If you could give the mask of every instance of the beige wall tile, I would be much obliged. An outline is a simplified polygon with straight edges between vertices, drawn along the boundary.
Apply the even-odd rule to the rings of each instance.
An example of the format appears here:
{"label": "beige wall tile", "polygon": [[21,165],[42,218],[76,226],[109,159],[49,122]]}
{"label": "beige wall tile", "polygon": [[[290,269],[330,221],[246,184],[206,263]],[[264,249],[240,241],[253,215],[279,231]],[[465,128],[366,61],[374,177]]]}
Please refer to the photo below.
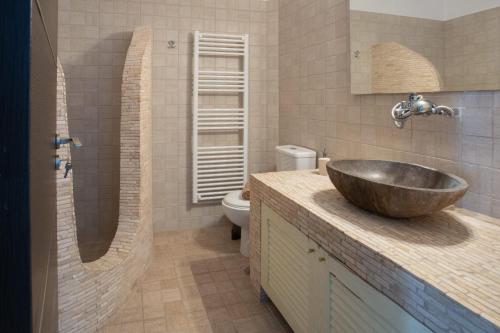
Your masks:
{"label": "beige wall tile", "polygon": [[[153,27],[154,40],[153,51],[153,124],[154,224],[156,230],[198,227],[219,222],[222,217],[220,205],[191,205],[190,101],[192,32],[196,30],[226,33],[249,33],[251,46],[250,77],[250,145],[249,172],[267,171],[274,169],[274,147],[278,142],[278,1],[241,0],[237,1],[169,1],[163,2],[142,0],[132,1],[92,0],[93,5],[71,0],[62,0],[59,7],[61,19],[59,56],[68,78],[68,97],[71,134],[80,136],[85,146],[80,152],[75,152],[76,211],[80,234],[86,239],[111,241],[117,219],[119,186],[118,161],[120,104],[119,104],[121,72],[132,29],[137,25],[148,24]],[[220,68],[237,68],[237,62],[222,59],[216,62],[208,60],[205,65]],[[219,98],[206,101],[211,105],[218,103],[233,105],[231,99]],[[177,40],[177,49],[167,48],[167,40]],[[222,143],[232,139],[221,136],[216,142]],[[93,193],[89,193],[88,187],[94,187]]]}
{"label": "beige wall tile", "polygon": [[[462,120],[435,117],[415,118],[408,122],[404,130],[395,129],[390,116],[392,106],[407,96],[394,94],[354,96],[350,94],[349,61],[350,57],[348,49],[349,33],[345,28],[349,19],[348,0],[312,0],[307,2],[293,1],[281,1],[279,9],[279,92],[280,96],[279,133],[280,144],[297,144],[307,146],[320,152],[326,147],[331,158],[355,158],[392,159],[428,165],[464,176],[472,186],[463,202],[467,208],[498,216],[498,209],[492,209],[492,198],[495,192],[491,185],[500,166],[500,142],[499,138],[500,92],[437,93],[425,95],[438,104],[465,107]],[[327,121],[324,130],[313,131],[317,115],[310,110],[324,108],[324,117]],[[316,64],[322,64],[323,75],[319,76],[314,72]],[[395,34],[413,33],[411,25],[406,31],[396,29]]]}

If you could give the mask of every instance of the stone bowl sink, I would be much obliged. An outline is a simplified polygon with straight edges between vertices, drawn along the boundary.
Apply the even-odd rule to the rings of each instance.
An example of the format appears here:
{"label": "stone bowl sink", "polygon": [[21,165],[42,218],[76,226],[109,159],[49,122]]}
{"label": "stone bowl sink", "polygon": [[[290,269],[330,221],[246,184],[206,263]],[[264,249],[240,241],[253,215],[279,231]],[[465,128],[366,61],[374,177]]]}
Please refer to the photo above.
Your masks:
{"label": "stone bowl sink", "polygon": [[468,188],[468,184],[463,178],[434,169],[418,165],[392,161],[374,160],[338,160],[327,163],[327,171],[332,182],[340,193],[351,203],[361,208],[386,216],[396,218],[407,218],[428,215],[441,210],[462,198]]}

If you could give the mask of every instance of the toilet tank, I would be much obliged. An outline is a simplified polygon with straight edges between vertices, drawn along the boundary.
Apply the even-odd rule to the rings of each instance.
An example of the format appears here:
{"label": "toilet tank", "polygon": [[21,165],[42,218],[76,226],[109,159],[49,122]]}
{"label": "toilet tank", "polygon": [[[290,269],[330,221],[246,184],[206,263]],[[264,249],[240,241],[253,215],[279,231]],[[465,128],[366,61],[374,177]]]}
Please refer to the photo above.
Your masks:
{"label": "toilet tank", "polygon": [[312,169],[316,169],[316,152],[310,149],[303,147],[292,145],[284,145],[276,147],[276,157],[277,171],[297,170]]}

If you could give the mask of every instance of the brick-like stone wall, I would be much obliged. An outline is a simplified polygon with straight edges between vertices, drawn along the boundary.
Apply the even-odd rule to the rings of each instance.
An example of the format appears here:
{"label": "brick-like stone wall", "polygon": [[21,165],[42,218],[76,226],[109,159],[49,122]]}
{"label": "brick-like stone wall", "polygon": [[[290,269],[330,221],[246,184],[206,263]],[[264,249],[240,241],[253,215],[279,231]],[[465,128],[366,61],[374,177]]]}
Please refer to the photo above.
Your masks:
{"label": "brick-like stone wall", "polygon": [[396,42],[384,42],[373,45],[371,49],[372,60],[371,75],[372,82],[371,93],[393,93],[397,92],[404,93],[408,91],[423,91],[427,92],[436,91],[440,91],[442,85],[440,74],[434,66],[428,59],[416,52]]}
{"label": "brick-like stone wall", "polygon": [[[135,29],[128,51],[123,72],[120,141],[120,200],[118,228],[110,248],[104,256],[93,262],[83,263],[78,249],[73,191],[73,178],[71,173],[64,179],[64,167],[57,173],[58,245],[59,313],[59,332],[94,332],[105,324],[107,320],[124,301],[136,280],[141,276],[149,263],[152,251],[152,135],[151,112],[151,68],[152,32],[149,27],[140,27]],[[58,92],[57,129],[59,134],[64,137],[69,136],[64,72],[59,62],[58,67]],[[63,146],[58,152],[63,161],[71,159],[69,147]]]}

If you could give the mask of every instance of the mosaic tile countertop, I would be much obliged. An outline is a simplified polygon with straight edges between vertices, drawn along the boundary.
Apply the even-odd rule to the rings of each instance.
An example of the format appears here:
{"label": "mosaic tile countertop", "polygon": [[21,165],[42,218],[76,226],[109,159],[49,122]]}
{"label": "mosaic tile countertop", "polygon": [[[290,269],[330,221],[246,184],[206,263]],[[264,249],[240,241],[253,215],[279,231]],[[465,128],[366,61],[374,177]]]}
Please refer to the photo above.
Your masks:
{"label": "mosaic tile countertop", "polygon": [[252,175],[251,183],[251,219],[250,230],[252,246],[251,255],[252,281],[257,289],[260,285],[260,203],[265,203],[315,241],[371,285],[393,300],[435,332],[500,332],[500,220],[466,210],[452,207],[428,217],[398,220],[381,217],[362,210],[348,203],[334,187],[328,177],[318,175],[316,171],[294,171]]}

